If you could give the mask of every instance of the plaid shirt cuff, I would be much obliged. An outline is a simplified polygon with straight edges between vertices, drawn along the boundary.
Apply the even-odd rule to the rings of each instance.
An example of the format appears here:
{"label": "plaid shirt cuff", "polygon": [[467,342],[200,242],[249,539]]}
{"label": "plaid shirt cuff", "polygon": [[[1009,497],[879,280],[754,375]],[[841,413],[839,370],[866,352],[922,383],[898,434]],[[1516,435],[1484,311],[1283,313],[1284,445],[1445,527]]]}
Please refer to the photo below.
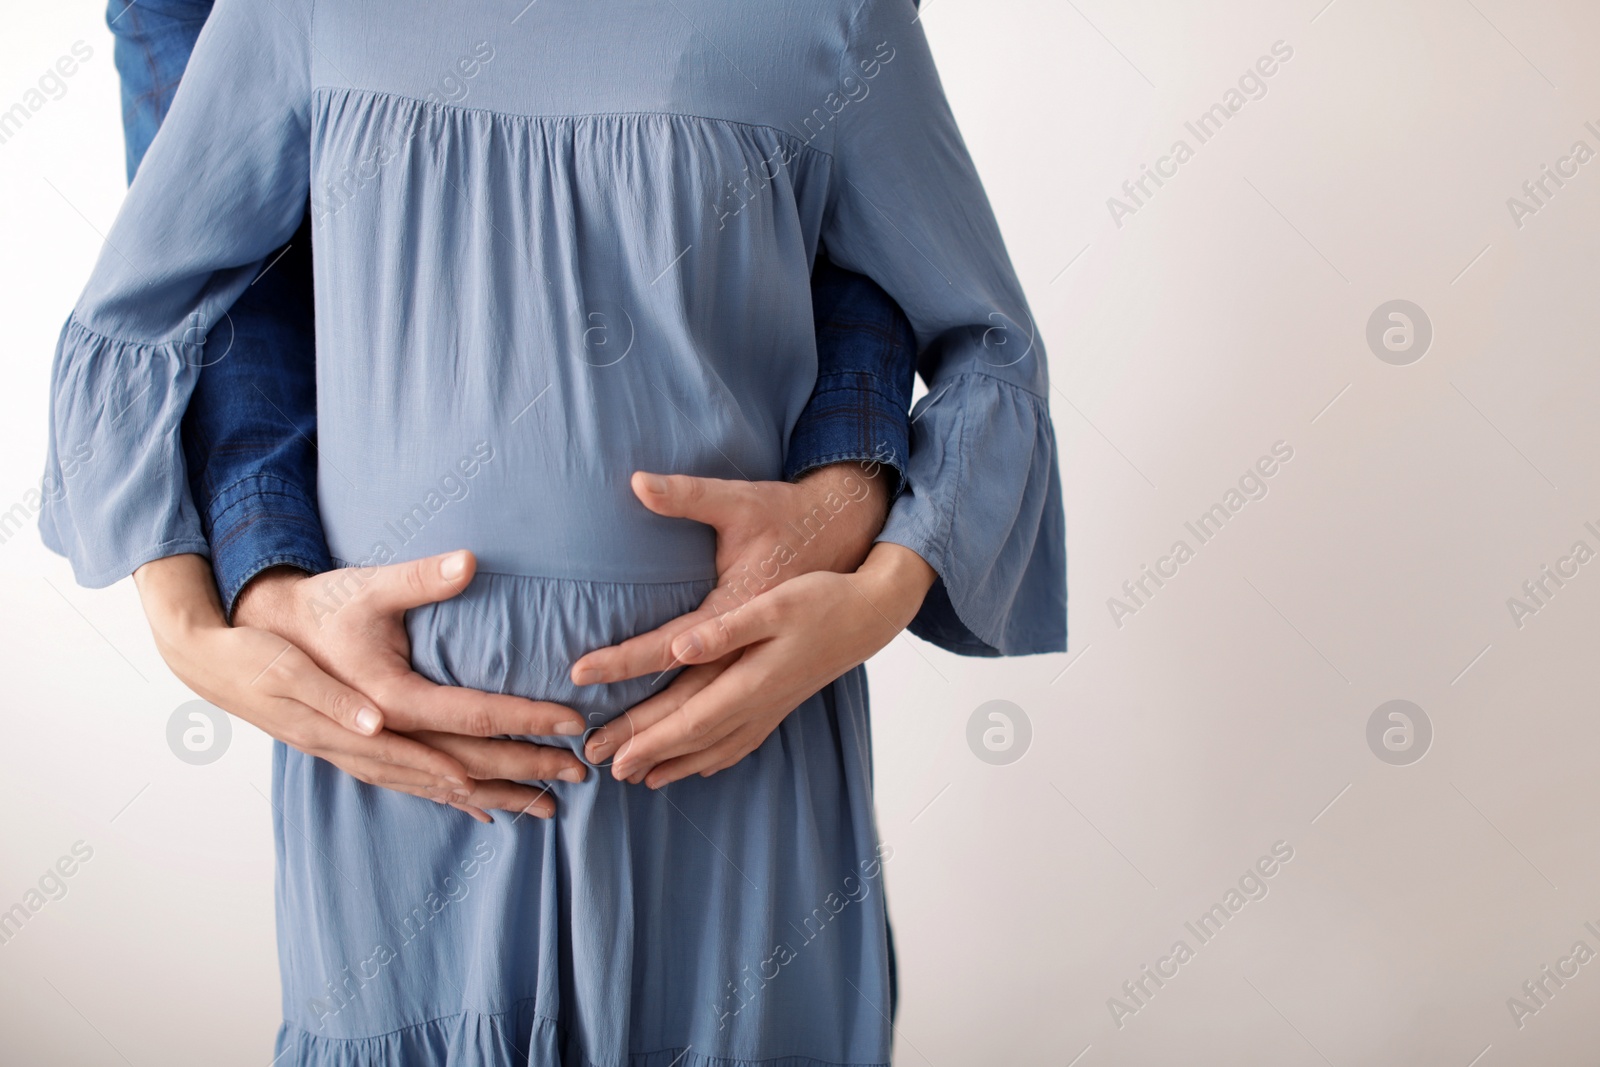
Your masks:
{"label": "plaid shirt cuff", "polygon": [[852,370],[821,377],[792,434],[785,464],[785,478],[792,481],[819,467],[845,462],[877,463],[892,471],[891,495],[897,494],[902,483],[909,446],[908,417],[903,401],[873,373]]}
{"label": "plaid shirt cuff", "polygon": [[212,552],[212,565],[225,611],[231,620],[236,598],[248,582],[258,574],[274,566],[292,566],[311,575],[333,569],[317,507],[297,484],[271,475],[254,475],[230,484],[209,500],[196,500],[204,513]]}
{"label": "plaid shirt cuff", "polygon": [[819,251],[811,283],[817,344],[818,376],[814,391],[791,433],[785,463],[785,477],[791,481],[818,467],[842,462],[879,463],[894,470],[893,491],[898,494],[908,459],[910,431],[909,415],[915,372],[917,341],[909,320],[887,292],[869,278],[838,267]]}

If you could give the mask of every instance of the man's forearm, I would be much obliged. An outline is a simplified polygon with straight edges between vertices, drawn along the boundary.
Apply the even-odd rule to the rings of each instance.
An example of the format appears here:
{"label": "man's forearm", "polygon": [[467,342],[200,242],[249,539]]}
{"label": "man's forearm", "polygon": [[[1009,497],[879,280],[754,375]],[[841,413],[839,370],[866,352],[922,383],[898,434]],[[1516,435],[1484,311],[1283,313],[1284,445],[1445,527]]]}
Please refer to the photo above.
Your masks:
{"label": "man's forearm", "polygon": [[[210,330],[207,355],[182,425],[191,492],[211,547],[212,564],[223,607],[231,617],[239,593],[252,578],[269,568],[286,567],[313,574],[333,568],[317,503],[315,360],[309,227],[308,223],[231,309],[227,328]],[[225,352],[210,353],[215,346],[227,346]]]}
{"label": "man's forearm", "polygon": [[[307,223],[240,296],[222,323],[207,324],[200,374],[183,422],[184,451],[191,496],[201,517],[225,615],[245,582],[266,568],[285,564],[312,573],[331,567],[316,501],[314,352],[310,228]],[[109,20],[115,39],[115,61],[121,79],[128,179],[131,183],[171,104],[211,5],[205,0],[145,0],[136,11],[122,10]],[[218,594],[208,579],[204,585],[214,600]],[[172,574],[174,565],[162,564],[161,574]]]}
{"label": "man's forearm", "polygon": [[817,383],[790,436],[785,462],[785,477],[792,481],[815,469],[844,461],[874,462],[889,472],[888,489],[891,496],[897,492],[906,466],[909,447],[909,411],[915,374],[916,339],[908,318],[888,294],[870,278],[835,266],[819,249],[811,282],[817,347]]}

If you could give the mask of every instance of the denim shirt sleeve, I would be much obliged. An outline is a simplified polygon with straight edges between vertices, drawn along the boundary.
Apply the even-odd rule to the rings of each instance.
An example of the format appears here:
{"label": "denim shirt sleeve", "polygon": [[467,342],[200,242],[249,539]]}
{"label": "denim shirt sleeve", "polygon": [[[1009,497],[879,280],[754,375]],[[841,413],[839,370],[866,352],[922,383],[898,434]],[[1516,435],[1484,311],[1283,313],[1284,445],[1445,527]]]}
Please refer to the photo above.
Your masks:
{"label": "denim shirt sleeve", "polygon": [[[332,567],[316,502],[315,389],[310,233],[308,223],[231,307],[226,325],[208,335],[206,352],[181,429],[187,477],[225,610],[230,614],[242,586],[264,569],[285,564],[314,574]],[[106,17],[115,37],[114,55],[121,82],[128,177],[131,182],[167,112],[200,32],[212,8],[211,0],[147,0],[135,5],[112,0]]]}
{"label": "denim shirt sleeve", "polygon": [[817,383],[791,435],[785,461],[785,476],[792,481],[814,468],[845,461],[876,462],[896,472],[891,492],[897,491],[905,470],[909,446],[909,412],[915,374],[916,340],[910,321],[888,293],[866,276],[839,268],[819,249],[812,279],[812,288],[818,364]]}
{"label": "denim shirt sleeve", "polygon": [[207,347],[230,346],[202,366],[182,424],[182,438],[191,493],[210,547],[213,570],[225,610],[231,615],[237,596],[254,576],[273,566],[291,566],[311,574],[333,569],[316,500],[315,353],[309,219],[282,253],[230,308],[232,332],[213,329]]}

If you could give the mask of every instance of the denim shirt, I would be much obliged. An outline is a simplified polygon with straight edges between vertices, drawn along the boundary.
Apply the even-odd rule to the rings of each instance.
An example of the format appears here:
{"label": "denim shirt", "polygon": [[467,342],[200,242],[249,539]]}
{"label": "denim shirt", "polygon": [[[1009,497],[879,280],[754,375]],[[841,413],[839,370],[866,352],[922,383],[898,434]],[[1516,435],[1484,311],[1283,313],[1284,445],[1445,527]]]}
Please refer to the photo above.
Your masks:
{"label": "denim shirt", "polygon": [[[317,505],[316,392],[310,215],[299,231],[230,309],[228,326],[209,331],[208,352],[182,425],[190,489],[210,545],[212,564],[224,607],[230,614],[239,592],[254,576],[276,565],[317,573],[333,568]],[[892,470],[897,490],[909,452],[909,411],[915,370],[916,340],[909,320],[874,281],[836,266],[819,250],[811,283],[817,345],[817,383],[791,434],[784,475],[792,480],[820,466],[849,461],[875,461]],[[166,112],[213,0],[110,0],[107,19],[115,37],[115,61],[121,79],[128,176],[130,182]]]}

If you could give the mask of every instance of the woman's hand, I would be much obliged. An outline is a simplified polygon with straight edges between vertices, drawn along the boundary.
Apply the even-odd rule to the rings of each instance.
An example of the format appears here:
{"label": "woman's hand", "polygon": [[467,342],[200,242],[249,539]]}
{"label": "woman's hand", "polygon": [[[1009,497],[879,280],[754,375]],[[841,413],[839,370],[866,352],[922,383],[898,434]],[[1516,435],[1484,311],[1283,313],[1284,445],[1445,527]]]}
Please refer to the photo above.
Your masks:
{"label": "woman's hand", "polygon": [[[891,545],[872,546],[890,506],[883,476],[875,466],[846,463],[823,468],[794,484],[635,474],[633,490],[653,512],[704,522],[717,530],[719,584],[697,610],[616,646],[591,652],[573,665],[572,678],[576,684],[596,684],[660,672],[682,663],[691,664],[665,690],[593,733],[586,747],[587,758],[600,764],[627,748],[615,776],[658,786],[692,773],[712,774],[751,752],[794,707],[885,645],[911,620],[933,580],[933,571],[915,554]],[[678,757],[683,740],[671,738],[670,716],[681,709],[688,724],[707,724],[692,751],[703,754],[718,743],[717,759],[687,759],[650,773],[657,762]],[[825,626],[807,632],[816,611],[840,611]],[[716,635],[699,653],[688,647],[704,633]]]}
{"label": "woman's hand", "polygon": [[612,682],[669,669],[678,664],[671,652],[672,641],[697,625],[734,610],[785,581],[817,570],[852,572],[865,559],[886,518],[890,501],[881,466],[848,462],[816,469],[795,483],[743,481],[636,473],[631,481],[634,492],[649,509],[661,515],[701,522],[716,529],[718,583],[698,609],[620,644],[588,653],[574,664],[570,677],[578,685]]}
{"label": "woman's hand", "polygon": [[816,571],[786,582],[731,611],[701,622],[677,636],[670,646],[676,660],[691,665],[667,688],[607,726],[598,746],[591,738],[589,757],[597,763],[615,752],[614,777],[658,788],[693,774],[707,776],[732,766],[756,749],[791,711],[822,688],[887,645],[913,619],[936,575],[914,551],[885,542],[874,546],[865,563],[851,575]]}
{"label": "woman's hand", "polygon": [[[511,780],[583,775],[582,763],[565,750],[483,738],[498,733],[577,733],[582,719],[566,708],[499,695],[436,686],[410,671],[403,619],[404,608],[449,598],[465,587],[474,566],[469,554],[461,554],[351,573],[314,588],[291,583],[316,582],[291,571],[265,574],[247,588],[236,609],[239,625],[227,625],[207,561],[196,555],[168,557],[142,566],[134,576],[160,652],[175,674],[199,695],[300,750],[327,760],[362,781],[447,803],[487,822],[486,807],[549,817],[554,807],[546,793]],[[462,556],[460,570],[447,577],[442,562]],[[411,738],[382,728],[385,724],[417,731]]]}

